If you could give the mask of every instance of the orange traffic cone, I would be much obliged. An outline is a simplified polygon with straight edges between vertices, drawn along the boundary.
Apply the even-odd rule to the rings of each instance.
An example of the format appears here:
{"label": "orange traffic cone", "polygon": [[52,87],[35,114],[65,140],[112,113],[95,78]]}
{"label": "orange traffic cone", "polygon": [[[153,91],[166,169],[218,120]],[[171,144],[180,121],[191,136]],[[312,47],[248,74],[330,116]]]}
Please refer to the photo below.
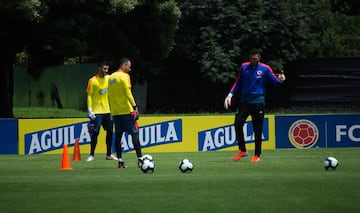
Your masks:
{"label": "orange traffic cone", "polygon": [[70,170],[72,169],[70,164],[70,160],[68,150],[68,146],[69,145],[65,144],[64,145],[63,151],[62,158],[61,170]]}
{"label": "orange traffic cone", "polygon": [[75,141],[74,148],[73,157],[73,161],[80,161],[81,159],[80,151],[79,142],[79,138],[76,138]]}

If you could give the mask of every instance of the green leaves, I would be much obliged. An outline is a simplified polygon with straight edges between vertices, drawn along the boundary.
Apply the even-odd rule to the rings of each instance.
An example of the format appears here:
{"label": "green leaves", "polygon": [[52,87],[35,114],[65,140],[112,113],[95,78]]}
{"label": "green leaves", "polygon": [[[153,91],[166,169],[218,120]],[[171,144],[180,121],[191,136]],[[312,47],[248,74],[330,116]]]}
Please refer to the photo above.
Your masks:
{"label": "green leaves", "polygon": [[[43,15],[44,19],[38,24],[34,26],[28,35],[30,41],[23,44],[31,56],[31,67],[30,72],[34,72],[41,67],[64,63],[85,63],[94,62],[105,59],[117,61],[118,58],[126,56],[131,58],[141,67],[150,62],[160,61],[167,57],[174,45],[174,35],[178,27],[178,22],[181,13],[174,0],[162,1],[164,0],[152,1],[130,0],[123,1],[115,0],[106,1],[102,0],[83,1],[85,0],[72,0],[50,1],[42,0],[42,7],[46,9]],[[138,73],[143,76],[148,70],[141,69]]]}
{"label": "green leaves", "polygon": [[313,57],[334,56],[344,56],[354,54],[358,54],[360,33],[356,33],[360,28],[358,19],[351,17],[340,17],[331,13],[329,1],[321,1],[303,0],[299,1],[275,0],[262,1],[244,0],[230,1],[221,0],[215,1],[207,0],[205,1],[181,1],[180,5],[183,15],[180,22],[180,27],[176,41],[178,45],[175,54],[190,60],[195,60],[199,62],[202,75],[214,81],[225,82],[232,81],[237,71],[238,64],[247,59],[249,50],[254,47],[262,49],[262,61],[271,65],[275,71],[282,69],[285,64],[300,59]]}
{"label": "green leaves", "polygon": [[336,16],[331,17],[329,27],[324,31],[322,39],[323,57],[349,56],[356,56],[360,55],[360,16],[350,16],[342,14],[336,14]]}
{"label": "green leaves", "polygon": [[118,13],[116,12],[123,14],[132,11],[135,7],[136,6],[142,2],[144,1],[132,0],[110,0],[109,2],[109,6],[107,12],[108,13]]}

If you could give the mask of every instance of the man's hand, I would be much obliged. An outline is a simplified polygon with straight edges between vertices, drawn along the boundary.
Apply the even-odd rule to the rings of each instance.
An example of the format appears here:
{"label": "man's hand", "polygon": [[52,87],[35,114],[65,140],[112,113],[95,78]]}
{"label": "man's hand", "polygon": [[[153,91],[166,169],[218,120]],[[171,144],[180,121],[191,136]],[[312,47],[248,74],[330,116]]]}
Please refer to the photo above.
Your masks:
{"label": "man's hand", "polygon": [[91,108],[88,108],[88,117],[92,120],[94,120],[96,117],[94,113],[93,113]]}
{"label": "man's hand", "polygon": [[233,96],[230,92],[227,97],[225,99],[224,104],[224,108],[227,110],[229,107],[230,105],[231,107],[231,103],[232,97]]}
{"label": "man's hand", "polygon": [[286,80],[286,78],[284,74],[284,72],[282,69],[278,75],[278,79],[280,83],[281,83]]}

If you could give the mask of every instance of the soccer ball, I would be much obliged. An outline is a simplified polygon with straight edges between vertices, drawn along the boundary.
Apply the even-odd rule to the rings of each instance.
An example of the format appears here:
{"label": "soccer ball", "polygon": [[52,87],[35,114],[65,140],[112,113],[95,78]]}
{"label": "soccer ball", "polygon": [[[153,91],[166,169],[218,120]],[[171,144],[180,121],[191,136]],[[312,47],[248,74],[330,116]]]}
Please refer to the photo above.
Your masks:
{"label": "soccer ball", "polygon": [[155,169],[155,165],[154,161],[150,161],[149,159],[143,159],[142,164],[140,168],[142,172],[147,173],[153,173]]}
{"label": "soccer ball", "polygon": [[189,172],[191,172],[192,171],[194,166],[193,165],[192,161],[188,159],[184,159],[179,162],[179,167],[180,171],[184,173]]}
{"label": "soccer ball", "polygon": [[324,161],[324,168],[327,170],[331,169],[334,170],[338,167],[339,163],[337,159],[333,157],[327,157]]}
{"label": "soccer ball", "polygon": [[142,156],[142,160],[147,160],[145,159],[152,161],[154,161],[153,157],[149,154],[146,154]]}

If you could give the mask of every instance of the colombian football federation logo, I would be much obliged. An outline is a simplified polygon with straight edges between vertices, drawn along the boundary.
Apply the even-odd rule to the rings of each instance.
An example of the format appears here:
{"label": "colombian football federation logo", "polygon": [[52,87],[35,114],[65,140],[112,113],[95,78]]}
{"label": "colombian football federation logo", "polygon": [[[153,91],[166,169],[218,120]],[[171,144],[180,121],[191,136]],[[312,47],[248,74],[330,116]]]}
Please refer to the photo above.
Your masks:
{"label": "colombian football federation logo", "polygon": [[317,127],[312,121],[304,119],[302,119],[295,121],[290,127],[288,133],[288,137],[292,145],[297,148],[303,148],[305,149],[313,147],[317,142],[319,137],[319,132]]}

